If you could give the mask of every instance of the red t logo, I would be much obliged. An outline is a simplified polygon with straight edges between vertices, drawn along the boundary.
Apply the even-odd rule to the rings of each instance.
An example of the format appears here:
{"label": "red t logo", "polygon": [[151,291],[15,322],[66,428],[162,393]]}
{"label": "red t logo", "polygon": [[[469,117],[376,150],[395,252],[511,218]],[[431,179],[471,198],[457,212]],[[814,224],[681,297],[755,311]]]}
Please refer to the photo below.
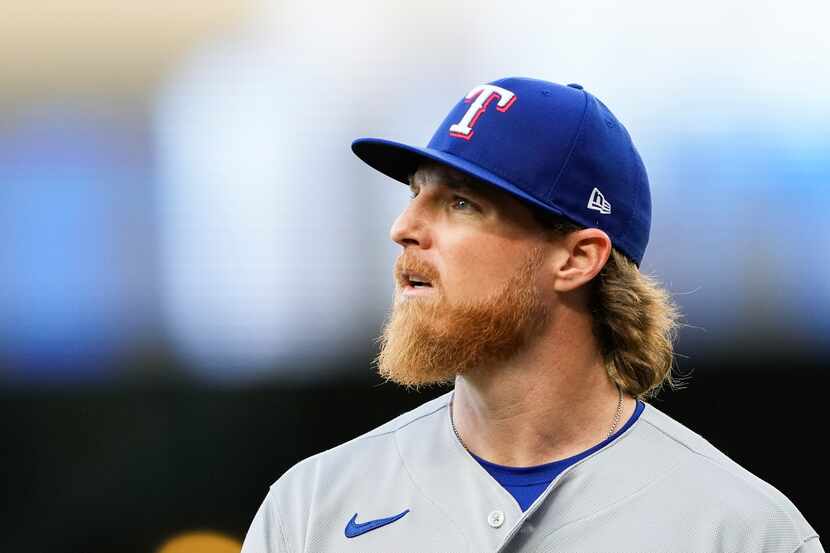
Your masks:
{"label": "red t logo", "polygon": [[456,137],[468,140],[472,137],[473,132],[472,128],[494,98],[498,98],[496,110],[505,113],[513,104],[517,97],[513,92],[497,86],[488,84],[483,84],[475,87],[465,96],[465,102],[471,102],[471,104],[461,121],[450,126],[449,131],[450,135]]}

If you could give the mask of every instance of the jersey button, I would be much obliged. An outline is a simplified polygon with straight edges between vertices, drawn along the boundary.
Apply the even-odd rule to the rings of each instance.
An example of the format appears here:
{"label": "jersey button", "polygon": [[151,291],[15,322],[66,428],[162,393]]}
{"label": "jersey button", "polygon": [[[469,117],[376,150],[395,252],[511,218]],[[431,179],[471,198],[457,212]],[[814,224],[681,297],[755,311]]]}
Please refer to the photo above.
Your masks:
{"label": "jersey button", "polygon": [[496,528],[501,527],[504,522],[505,517],[503,512],[498,510],[493,510],[488,516],[488,523],[491,527]]}

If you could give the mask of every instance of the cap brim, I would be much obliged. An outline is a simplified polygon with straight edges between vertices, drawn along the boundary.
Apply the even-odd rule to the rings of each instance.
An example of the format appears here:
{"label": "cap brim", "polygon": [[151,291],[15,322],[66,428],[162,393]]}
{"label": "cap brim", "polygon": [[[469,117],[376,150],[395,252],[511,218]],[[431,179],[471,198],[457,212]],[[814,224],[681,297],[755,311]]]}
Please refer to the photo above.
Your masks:
{"label": "cap brim", "polygon": [[371,138],[362,138],[354,141],[351,147],[356,156],[378,171],[404,184],[409,184],[409,178],[424,161],[430,160],[444,164],[470,176],[481,180],[553,214],[563,215],[559,209],[531,195],[504,179],[487,170],[460,157],[441,151],[428,148],[421,148],[383,139]]}

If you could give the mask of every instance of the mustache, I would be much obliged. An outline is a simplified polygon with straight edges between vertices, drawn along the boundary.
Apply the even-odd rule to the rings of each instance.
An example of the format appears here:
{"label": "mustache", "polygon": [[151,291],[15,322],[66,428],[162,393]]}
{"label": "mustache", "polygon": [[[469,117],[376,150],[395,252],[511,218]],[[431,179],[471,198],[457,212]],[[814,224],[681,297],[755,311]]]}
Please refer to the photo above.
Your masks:
{"label": "mustache", "polygon": [[403,274],[416,274],[423,278],[427,279],[433,287],[436,287],[439,280],[439,274],[436,268],[431,264],[411,254],[403,253],[396,259],[394,271],[396,280],[399,283],[404,284],[406,280]]}

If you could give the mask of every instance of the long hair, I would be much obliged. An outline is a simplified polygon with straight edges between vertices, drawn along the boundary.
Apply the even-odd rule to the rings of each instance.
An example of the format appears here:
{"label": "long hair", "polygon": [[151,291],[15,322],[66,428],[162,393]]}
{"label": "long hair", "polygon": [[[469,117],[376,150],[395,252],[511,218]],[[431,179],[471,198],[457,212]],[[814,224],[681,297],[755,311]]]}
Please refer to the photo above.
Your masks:
{"label": "long hair", "polygon": [[[638,398],[646,401],[656,396],[665,384],[672,389],[683,388],[684,378],[673,375],[674,345],[682,313],[668,291],[663,288],[656,278],[641,272],[634,262],[613,247],[612,252],[603,268],[590,283],[589,306],[593,319],[592,330],[599,343],[609,377],[625,391]],[[585,228],[566,219],[534,209],[534,217],[547,232],[560,236]]]}

